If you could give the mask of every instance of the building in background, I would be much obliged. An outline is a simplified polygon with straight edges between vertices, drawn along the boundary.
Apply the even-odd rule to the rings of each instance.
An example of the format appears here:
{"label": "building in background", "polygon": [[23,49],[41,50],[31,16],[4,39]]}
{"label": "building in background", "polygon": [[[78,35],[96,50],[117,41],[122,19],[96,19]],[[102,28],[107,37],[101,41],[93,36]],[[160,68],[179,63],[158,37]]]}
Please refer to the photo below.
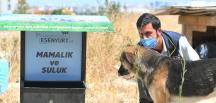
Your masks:
{"label": "building in background", "polygon": [[0,13],[13,13],[13,11],[17,8],[18,0],[0,0]]}

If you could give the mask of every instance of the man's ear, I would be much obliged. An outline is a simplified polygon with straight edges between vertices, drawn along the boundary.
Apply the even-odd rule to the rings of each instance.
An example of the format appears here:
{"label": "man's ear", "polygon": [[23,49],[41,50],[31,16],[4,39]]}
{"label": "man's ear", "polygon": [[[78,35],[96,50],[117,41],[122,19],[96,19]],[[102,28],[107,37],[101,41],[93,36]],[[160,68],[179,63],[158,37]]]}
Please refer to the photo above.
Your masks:
{"label": "man's ear", "polygon": [[135,60],[135,54],[129,53],[130,52],[125,52],[126,59],[127,59],[129,63],[134,64]]}
{"label": "man's ear", "polygon": [[156,30],[157,34],[161,34],[162,33],[162,29],[160,28],[159,28]]}

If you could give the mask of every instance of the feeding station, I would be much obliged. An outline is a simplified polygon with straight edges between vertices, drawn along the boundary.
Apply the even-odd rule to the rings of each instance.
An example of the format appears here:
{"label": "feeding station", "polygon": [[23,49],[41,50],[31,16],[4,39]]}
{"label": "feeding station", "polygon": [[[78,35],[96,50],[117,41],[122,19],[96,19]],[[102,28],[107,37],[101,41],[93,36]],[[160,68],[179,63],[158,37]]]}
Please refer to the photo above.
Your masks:
{"label": "feeding station", "polygon": [[81,16],[59,15],[44,15],[22,14],[12,14],[8,15],[0,15],[0,30],[9,31],[21,31],[21,54],[20,91],[20,99],[21,103],[85,103],[85,93],[86,85],[85,87],[86,64],[86,48],[87,32],[113,32],[114,30],[111,22],[104,16]]}

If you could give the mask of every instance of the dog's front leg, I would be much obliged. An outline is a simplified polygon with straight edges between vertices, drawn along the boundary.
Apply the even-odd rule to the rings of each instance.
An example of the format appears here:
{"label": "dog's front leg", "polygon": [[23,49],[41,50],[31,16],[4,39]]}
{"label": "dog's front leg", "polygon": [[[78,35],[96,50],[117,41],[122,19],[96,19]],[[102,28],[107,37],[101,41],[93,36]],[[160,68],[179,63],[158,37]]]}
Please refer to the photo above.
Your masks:
{"label": "dog's front leg", "polygon": [[149,92],[154,102],[155,103],[169,103],[170,95],[168,91],[166,91],[168,90],[162,87],[156,86],[153,87],[150,87]]}
{"label": "dog's front leg", "polygon": [[163,71],[159,71],[158,73],[153,79],[151,84],[149,84],[148,89],[151,96],[154,102],[155,103],[169,103],[170,98],[170,94],[166,86],[166,75],[167,73]]}

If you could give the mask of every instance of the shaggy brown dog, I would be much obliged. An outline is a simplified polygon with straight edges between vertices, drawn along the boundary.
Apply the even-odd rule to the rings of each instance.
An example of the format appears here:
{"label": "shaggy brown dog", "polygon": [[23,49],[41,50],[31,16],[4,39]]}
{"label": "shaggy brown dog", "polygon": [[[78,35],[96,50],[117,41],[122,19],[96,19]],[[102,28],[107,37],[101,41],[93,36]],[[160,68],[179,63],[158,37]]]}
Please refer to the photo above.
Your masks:
{"label": "shaggy brown dog", "polygon": [[209,59],[194,61],[187,61],[183,62],[183,60],[179,59],[175,59],[165,56],[160,55],[159,53],[153,50],[144,48],[139,46],[129,46],[126,50],[122,52],[120,59],[121,65],[118,71],[119,75],[123,76],[128,79],[135,76],[141,78],[146,86],[154,102],[155,103],[178,103],[179,87],[181,86],[183,70],[184,66],[186,71],[184,77],[184,81],[182,89],[183,103],[216,103],[216,92],[213,91],[216,86],[216,59]]}

